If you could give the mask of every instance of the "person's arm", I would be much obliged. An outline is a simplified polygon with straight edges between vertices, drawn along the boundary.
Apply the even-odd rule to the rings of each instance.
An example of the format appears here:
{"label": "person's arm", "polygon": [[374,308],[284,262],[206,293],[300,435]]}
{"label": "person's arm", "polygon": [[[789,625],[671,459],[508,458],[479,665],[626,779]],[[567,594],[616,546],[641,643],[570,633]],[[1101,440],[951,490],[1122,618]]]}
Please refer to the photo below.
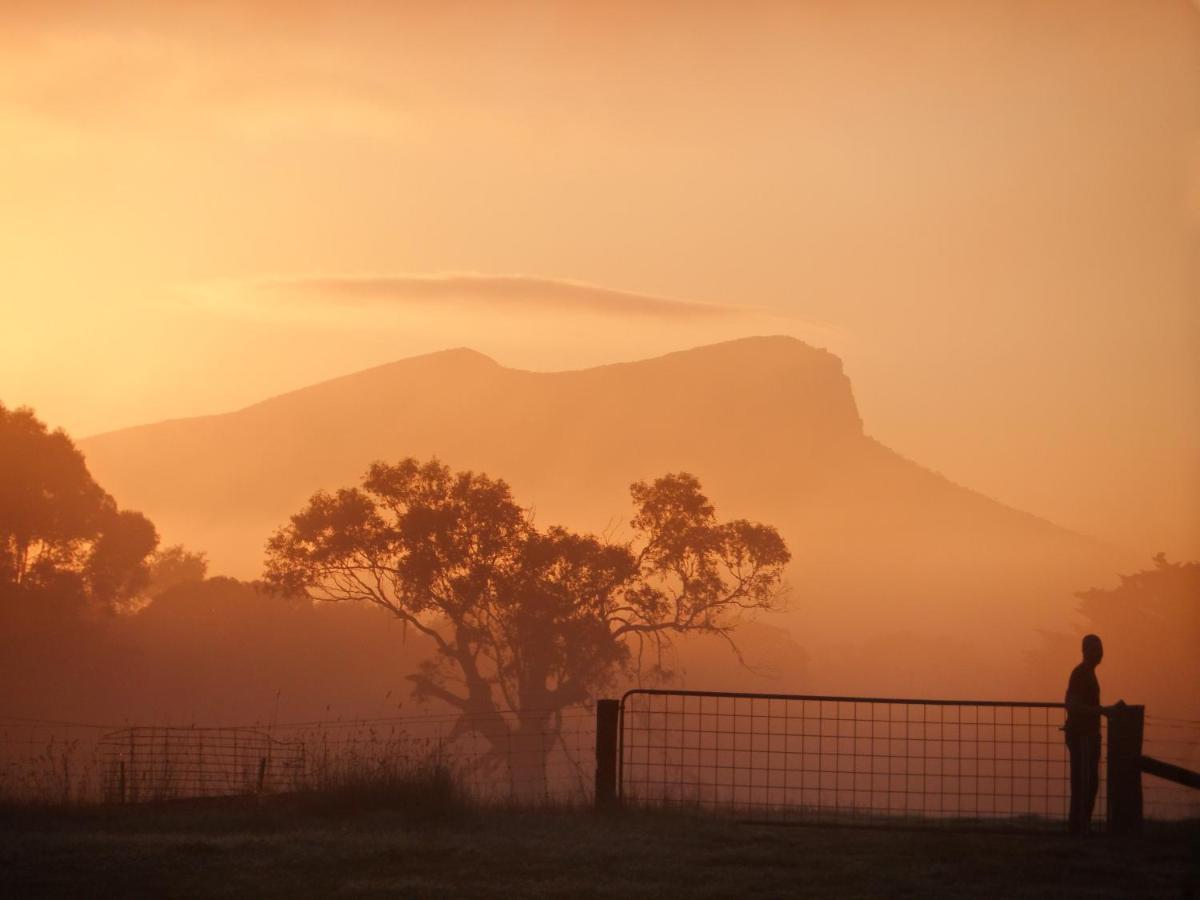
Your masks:
{"label": "person's arm", "polygon": [[1123,699],[1114,704],[1107,706],[1098,706],[1081,701],[1076,693],[1069,688],[1066,697],[1065,704],[1069,712],[1077,714],[1096,714],[1108,716],[1117,710],[1127,705]]}

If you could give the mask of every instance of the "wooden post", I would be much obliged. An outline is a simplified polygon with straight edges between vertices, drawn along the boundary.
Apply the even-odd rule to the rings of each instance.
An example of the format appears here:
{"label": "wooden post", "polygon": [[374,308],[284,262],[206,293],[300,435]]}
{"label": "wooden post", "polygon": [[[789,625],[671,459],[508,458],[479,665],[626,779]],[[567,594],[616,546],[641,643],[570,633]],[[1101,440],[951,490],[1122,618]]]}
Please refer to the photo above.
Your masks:
{"label": "wooden post", "polygon": [[1143,800],[1141,780],[1141,762],[1144,721],[1144,706],[1114,706],[1108,716],[1107,806],[1108,810],[1108,830],[1114,834],[1133,834],[1141,831],[1143,819]]}
{"label": "wooden post", "polygon": [[618,763],[617,752],[620,710],[620,700],[602,699],[597,701],[596,716],[596,762],[595,785],[595,805],[598,810],[614,809],[618,805],[617,786],[617,769]]}
{"label": "wooden post", "polygon": [[126,788],[126,763],[124,759],[119,760],[119,802],[124,805],[127,801]]}
{"label": "wooden post", "polygon": [[257,793],[261,794],[264,789],[264,785],[267,767],[267,757],[261,757],[259,762],[257,784]]}

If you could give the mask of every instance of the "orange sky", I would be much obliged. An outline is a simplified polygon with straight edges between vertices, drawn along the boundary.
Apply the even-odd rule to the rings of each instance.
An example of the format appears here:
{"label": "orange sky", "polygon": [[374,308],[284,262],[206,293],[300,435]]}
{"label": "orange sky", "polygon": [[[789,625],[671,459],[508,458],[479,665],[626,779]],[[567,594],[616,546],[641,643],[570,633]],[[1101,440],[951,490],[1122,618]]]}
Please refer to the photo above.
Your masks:
{"label": "orange sky", "polygon": [[171,416],[228,409],[301,384],[425,350],[468,344],[516,367],[562,368],[630,358],[745,334],[789,332],[844,357],[869,431],[900,452],[1004,501],[1137,549],[1197,557],[1200,529],[1200,13],[1187,2],[1006,2],[683,4],[437,4],[419,12],[402,4],[203,4],[9,2],[0,9],[0,402],[27,405],[78,435]]}

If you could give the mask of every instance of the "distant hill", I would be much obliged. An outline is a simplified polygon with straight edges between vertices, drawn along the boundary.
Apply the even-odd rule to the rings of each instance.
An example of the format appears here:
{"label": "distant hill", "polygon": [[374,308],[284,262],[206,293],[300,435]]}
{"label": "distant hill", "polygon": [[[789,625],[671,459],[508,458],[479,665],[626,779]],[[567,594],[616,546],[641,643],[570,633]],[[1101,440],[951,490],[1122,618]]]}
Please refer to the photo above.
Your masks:
{"label": "distant hill", "polygon": [[779,526],[794,552],[789,614],[769,621],[784,628],[821,663],[798,689],[835,679],[840,690],[868,690],[888,679],[891,692],[954,688],[950,667],[967,663],[976,692],[991,684],[989,672],[1013,673],[1037,629],[1062,627],[1071,613],[1071,591],[1109,581],[1117,567],[1107,547],[960,486],[902,457],[866,435],[840,359],[789,337],[762,337],[732,341],[632,363],[551,374],[508,369],[476,352],[460,349],[406,359],[284,394],[232,413],[157,423],[80,440],[93,475],[125,506],[147,512],[168,539],[209,552],[214,571],[252,578],[260,573],[264,542],[315,490],[353,484],[372,460],[437,456],[453,467],[481,470],[505,478],[542,524],[560,523],[621,537],[627,533],[630,482],[672,471],[688,470],[699,477],[722,517],[744,516]]}

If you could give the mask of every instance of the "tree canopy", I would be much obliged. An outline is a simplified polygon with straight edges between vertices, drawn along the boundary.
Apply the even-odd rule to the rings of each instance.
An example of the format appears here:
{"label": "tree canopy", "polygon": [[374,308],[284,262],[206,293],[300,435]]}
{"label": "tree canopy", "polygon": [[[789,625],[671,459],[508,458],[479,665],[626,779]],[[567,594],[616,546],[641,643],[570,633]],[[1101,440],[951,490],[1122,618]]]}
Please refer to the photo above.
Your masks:
{"label": "tree canopy", "polygon": [[1200,562],[1170,562],[1162,552],[1153,557],[1154,567],[1120,576],[1120,583],[1114,588],[1093,588],[1075,593],[1080,602],[1080,612],[1098,626],[1107,626],[1124,634],[1142,632],[1164,626],[1195,636],[1200,625]]}
{"label": "tree canopy", "polygon": [[9,410],[0,404],[0,589],[52,597],[58,601],[89,603],[96,608],[111,609],[142,591],[149,576],[148,559],[159,542],[153,524],[140,513],[118,509],[116,502],[92,479],[81,453],[62,430],[50,432],[28,408]]}
{"label": "tree canopy", "polygon": [[269,540],[265,578],[275,589],[326,601],[358,600],[381,606],[432,641],[437,653],[411,677],[417,696],[438,698],[462,712],[459,729],[480,732],[494,745],[544,730],[562,708],[589,700],[618,673],[662,666],[661,652],[678,634],[711,633],[730,640],[743,612],[773,607],[789,552],[774,528],[742,520],[719,522],[696,477],[680,472],[632,485],[634,540],[616,543],[556,526],[539,529],[502,480],[409,458],[395,464],[373,463],[357,487],[319,493]]}
{"label": "tree canopy", "polygon": [[1116,586],[1097,587],[1075,592],[1081,619],[1075,633],[1042,632],[1040,646],[1029,652],[1028,659],[1040,683],[1056,685],[1079,659],[1081,633],[1094,632],[1104,640],[1105,652],[1101,678],[1106,697],[1122,697],[1132,703],[1146,704],[1157,716],[1182,716],[1193,720],[1200,711],[1194,686],[1200,681],[1200,658],[1195,651],[1200,628],[1200,561],[1171,562],[1160,552],[1148,567],[1119,577]]}
{"label": "tree canopy", "polygon": [[[1200,633],[1200,562],[1170,562],[1161,552],[1153,558],[1153,566],[1121,577],[1115,588],[1095,588],[1075,593],[1080,602],[1079,610],[1088,622],[1087,630],[1099,633],[1109,647],[1106,668],[1119,675],[1123,693],[1141,692],[1143,700],[1148,692],[1158,693],[1168,687],[1187,696],[1169,699],[1169,708],[1195,712],[1195,686],[1200,680],[1200,660],[1196,653],[1196,643]],[[1171,677],[1164,682],[1163,672],[1171,672]]]}

